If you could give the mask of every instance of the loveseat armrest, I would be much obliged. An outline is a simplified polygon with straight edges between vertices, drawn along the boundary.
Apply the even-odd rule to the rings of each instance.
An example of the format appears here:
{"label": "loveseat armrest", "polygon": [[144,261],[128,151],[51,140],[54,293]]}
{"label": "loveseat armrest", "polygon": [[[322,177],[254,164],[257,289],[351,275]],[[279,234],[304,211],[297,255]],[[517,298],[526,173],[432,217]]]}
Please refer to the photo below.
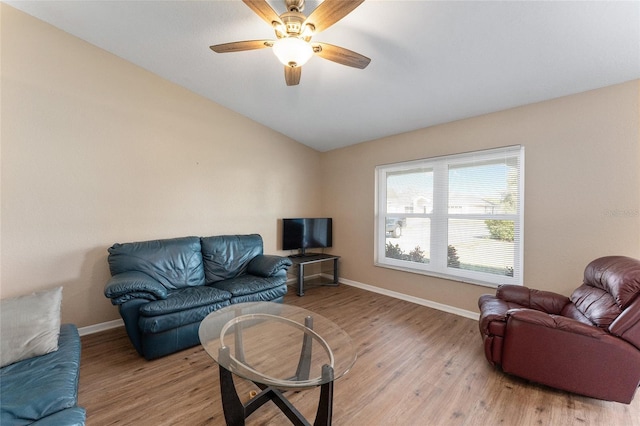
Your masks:
{"label": "loveseat armrest", "polygon": [[286,257],[274,255],[258,255],[252,259],[248,265],[247,273],[262,277],[270,277],[275,275],[284,270],[285,272],[292,265],[292,261]]}
{"label": "loveseat armrest", "polygon": [[104,291],[105,296],[110,299],[114,305],[119,305],[129,300],[136,299],[158,300],[167,298],[167,289],[158,281],[144,273],[136,271],[128,271],[112,276],[105,286]]}
{"label": "loveseat armrest", "polygon": [[556,293],[528,288],[524,286],[510,285],[501,285],[496,292],[496,297],[505,301],[518,304],[525,308],[529,308],[551,314],[559,315],[564,307],[570,302],[570,298]]}

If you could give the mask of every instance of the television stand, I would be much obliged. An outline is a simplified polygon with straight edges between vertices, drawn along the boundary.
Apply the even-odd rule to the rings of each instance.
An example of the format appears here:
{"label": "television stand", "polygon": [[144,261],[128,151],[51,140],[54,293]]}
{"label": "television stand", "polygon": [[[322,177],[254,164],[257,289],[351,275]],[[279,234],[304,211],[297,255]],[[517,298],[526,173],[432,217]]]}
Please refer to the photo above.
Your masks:
{"label": "television stand", "polygon": [[311,257],[320,255],[324,255],[322,253],[304,252],[296,254],[295,254],[288,256],[290,259],[299,258]]}
{"label": "television stand", "polygon": [[338,264],[339,256],[321,253],[307,253],[303,254],[293,255],[289,256],[294,265],[298,265],[298,289],[297,293],[299,297],[304,295],[304,269],[305,265],[329,261],[333,261],[333,282],[327,285],[337,286],[339,283]]}

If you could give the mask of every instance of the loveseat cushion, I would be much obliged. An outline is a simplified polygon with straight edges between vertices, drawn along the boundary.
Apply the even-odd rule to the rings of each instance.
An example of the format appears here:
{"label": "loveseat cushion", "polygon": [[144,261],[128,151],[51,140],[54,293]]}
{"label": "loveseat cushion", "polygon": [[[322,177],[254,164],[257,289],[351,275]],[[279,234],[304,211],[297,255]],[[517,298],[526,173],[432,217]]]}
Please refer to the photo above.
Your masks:
{"label": "loveseat cushion", "polygon": [[144,316],[150,317],[169,314],[220,302],[227,301],[231,298],[231,293],[217,288],[206,286],[200,286],[181,289],[170,292],[166,299],[154,301],[145,304],[140,307],[140,314]]}
{"label": "loveseat cushion", "polygon": [[23,360],[0,369],[0,392],[2,396],[0,406],[0,425],[15,425],[30,424],[37,420],[66,409],[76,407],[79,372],[81,344],[76,327],[70,324],[63,324],[60,329],[58,350],[47,354]]}
{"label": "loveseat cushion", "polygon": [[[246,274],[241,276],[212,284],[215,287],[228,292],[232,294],[232,302],[236,303],[254,301],[266,301],[279,298],[287,293],[287,288],[283,281],[283,276],[278,275],[273,277],[267,277],[265,278]],[[256,295],[255,298],[246,297]],[[242,297],[242,301],[237,299]]]}
{"label": "loveseat cushion", "polygon": [[231,303],[229,299],[217,302],[206,305],[162,315],[158,315],[149,317],[145,316],[140,316],[138,322],[138,327],[143,334],[153,333],[159,333],[178,328],[187,325],[201,322],[209,313],[227,306]]}
{"label": "loveseat cushion", "polygon": [[117,243],[108,249],[109,253],[108,261],[112,276],[129,271],[136,271],[144,273],[158,281],[169,290],[186,287],[203,285],[205,282],[200,241],[200,237],[183,237],[179,238],[127,243]]}
{"label": "loveseat cushion", "polygon": [[257,234],[251,234],[249,235],[229,235],[206,237],[201,238],[202,254],[205,278],[208,284],[233,278],[246,273],[250,261],[255,257],[263,253],[263,242],[261,236]]}

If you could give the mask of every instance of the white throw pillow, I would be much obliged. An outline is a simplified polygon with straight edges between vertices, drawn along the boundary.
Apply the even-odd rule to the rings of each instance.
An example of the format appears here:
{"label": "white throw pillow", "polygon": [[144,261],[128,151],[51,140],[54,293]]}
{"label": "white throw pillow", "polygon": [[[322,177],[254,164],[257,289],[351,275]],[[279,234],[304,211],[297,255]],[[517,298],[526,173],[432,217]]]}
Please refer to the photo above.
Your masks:
{"label": "white throw pillow", "polygon": [[8,299],[0,300],[0,368],[21,360],[41,355],[57,350],[60,330],[60,309],[62,297],[62,286],[54,289]]}

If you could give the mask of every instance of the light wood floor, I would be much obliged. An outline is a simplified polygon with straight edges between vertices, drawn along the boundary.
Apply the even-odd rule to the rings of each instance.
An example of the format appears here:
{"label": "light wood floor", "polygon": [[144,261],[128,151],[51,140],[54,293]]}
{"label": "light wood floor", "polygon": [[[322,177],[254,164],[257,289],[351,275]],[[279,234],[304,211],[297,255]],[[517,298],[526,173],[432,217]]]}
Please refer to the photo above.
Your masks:
{"label": "light wood floor", "polygon": [[[284,302],[314,311],[334,321],[350,334],[358,351],[358,359],[351,372],[335,382],[333,425],[346,425],[640,425],[640,395],[629,405],[591,399],[532,384],[497,371],[486,362],[476,321],[344,285],[337,287],[309,287],[304,297],[298,297],[291,288]],[[224,425],[220,399],[217,366],[199,346],[153,361],[147,361],[137,355],[122,328],[84,336],[79,395],[79,403],[87,409],[87,425]],[[288,425],[288,420],[269,402],[248,418],[247,425]],[[313,419],[319,394],[318,389],[289,394],[290,400],[308,418]],[[236,379],[238,391],[248,399],[249,390],[257,389],[249,383]]]}

